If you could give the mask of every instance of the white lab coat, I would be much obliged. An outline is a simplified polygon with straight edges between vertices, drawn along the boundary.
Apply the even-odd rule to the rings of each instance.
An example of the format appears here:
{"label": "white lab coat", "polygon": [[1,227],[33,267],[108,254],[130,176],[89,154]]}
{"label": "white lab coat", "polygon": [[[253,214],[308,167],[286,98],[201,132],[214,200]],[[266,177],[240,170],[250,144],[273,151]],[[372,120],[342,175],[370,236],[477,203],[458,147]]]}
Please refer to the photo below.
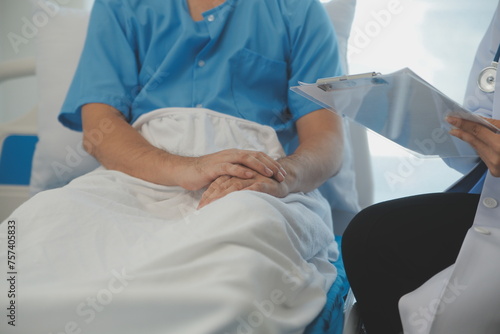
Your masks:
{"label": "white lab coat", "polygon": [[[398,303],[405,334],[419,334],[423,333],[442,334],[479,334],[500,333],[500,179],[488,173],[482,193],[473,225],[467,234],[455,264],[440,272],[416,290],[402,297]],[[477,78],[480,71],[491,64],[500,42],[500,5],[499,3],[489,28],[480,45],[471,73],[465,105],[483,115],[500,119],[500,75],[497,80],[495,93],[484,93],[477,89]],[[443,239],[443,248],[447,241]]]}

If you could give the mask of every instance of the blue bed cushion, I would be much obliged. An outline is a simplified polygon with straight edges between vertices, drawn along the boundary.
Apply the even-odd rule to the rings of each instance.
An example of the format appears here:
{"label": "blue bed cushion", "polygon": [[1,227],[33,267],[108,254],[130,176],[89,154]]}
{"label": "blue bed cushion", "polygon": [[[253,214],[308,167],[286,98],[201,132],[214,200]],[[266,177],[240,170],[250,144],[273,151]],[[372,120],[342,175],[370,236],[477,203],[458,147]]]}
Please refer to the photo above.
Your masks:
{"label": "blue bed cushion", "polygon": [[[326,304],[323,310],[311,324],[305,330],[304,334],[342,334],[343,330],[344,316],[344,298],[347,294],[350,286],[349,286],[342,258],[342,254],[340,254],[339,259],[333,263],[337,269],[338,273],[337,278],[328,292]],[[339,245],[339,249],[340,251],[341,240],[341,236],[336,236],[336,240]]]}
{"label": "blue bed cushion", "polygon": [[32,165],[33,154],[38,137],[34,135],[9,135],[3,142],[0,159],[0,184],[9,185],[29,185]]}

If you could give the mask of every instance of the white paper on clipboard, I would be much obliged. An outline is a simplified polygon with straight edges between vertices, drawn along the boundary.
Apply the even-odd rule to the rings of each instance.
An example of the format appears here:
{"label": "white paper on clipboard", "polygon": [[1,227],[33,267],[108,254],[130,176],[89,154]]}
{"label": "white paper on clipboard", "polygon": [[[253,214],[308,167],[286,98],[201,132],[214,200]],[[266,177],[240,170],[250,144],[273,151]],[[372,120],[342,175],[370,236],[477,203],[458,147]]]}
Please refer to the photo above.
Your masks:
{"label": "white paper on clipboard", "polygon": [[390,74],[382,75],[374,72],[349,76],[321,79],[312,84],[301,84],[291,89],[297,93],[317,103],[323,107],[343,115],[398,144],[420,157],[473,157],[478,155],[473,149],[448,133],[451,127],[445,120],[446,116],[451,115],[467,119],[481,124],[498,133],[500,130],[479,116],[472,113],[439,91],[408,68],[405,68]]}

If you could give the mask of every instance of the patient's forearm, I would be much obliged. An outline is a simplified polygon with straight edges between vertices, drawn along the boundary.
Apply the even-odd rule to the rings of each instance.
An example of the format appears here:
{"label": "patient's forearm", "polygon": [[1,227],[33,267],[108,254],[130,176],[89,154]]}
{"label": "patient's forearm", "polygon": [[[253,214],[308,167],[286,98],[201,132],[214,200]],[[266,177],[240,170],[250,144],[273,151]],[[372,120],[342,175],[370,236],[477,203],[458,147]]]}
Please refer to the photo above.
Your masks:
{"label": "patient's forearm", "polygon": [[[209,184],[214,180],[223,175],[235,176],[245,179],[254,177],[257,173],[275,179],[280,182],[284,180],[280,164],[265,154],[260,152],[232,149],[198,157],[188,157],[176,155],[157,148],[152,145],[136,130],[127,122],[119,111],[108,105],[95,103],[85,105],[82,109],[82,117],[85,142],[92,145],[86,145],[87,151],[92,155],[106,168],[123,172],[130,175],[153,183],[171,186],[180,186],[189,190],[198,190]],[[112,131],[100,132],[100,126],[104,120],[111,125]],[[91,139],[97,132],[103,138],[97,143]]]}
{"label": "patient's forearm", "polygon": [[285,181],[288,186],[289,192],[307,192],[315,189],[325,182],[329,178],[335,175],[342,165],[343,147],[343,136],[342,119],[337,115],[327,110],[322,109],[305,116],[298,120],[297,125],[299,136],[300,144],[296,151],[291,155],[280,160],[280,162],[288,173]]}
{"label": "patient's forearm", "polygon": [[[103,104],[89,104],[82,107],[82,118],[85,143],[90,143],[84,148],[93,156],[107,169],[117,170],[141,179],[158,184],[174,185],[176,181],[171,179],[172,173],[168,171],[175,167],[175,161],[178,157],[172,155],[153,146],[148,142],[134,129],[128,124],[120,112],[110,106]],[[99,142],[93,141],[92,136],[96,137],[96,130],[98,132],[103,120],[113,125],[113,131],[106,133],[98,133],[103,138]]]}

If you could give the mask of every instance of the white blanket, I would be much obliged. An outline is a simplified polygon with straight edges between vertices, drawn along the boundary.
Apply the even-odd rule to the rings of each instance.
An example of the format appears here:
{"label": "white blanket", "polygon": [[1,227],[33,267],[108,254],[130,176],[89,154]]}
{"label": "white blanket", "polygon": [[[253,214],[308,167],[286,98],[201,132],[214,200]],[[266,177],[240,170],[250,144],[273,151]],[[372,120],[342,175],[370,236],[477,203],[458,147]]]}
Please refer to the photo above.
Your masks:
{"label": "white blanket", "polygon": [[[334,260],[338,254],[333,235],[329,205],[318,192],[292,194],[282,199],[256,192],[244,191],[233,193],[201,209],[196,208],[202,192],[190,192],[178,187],[168,187],[152,184],[119,172],[106,170],[102,167],[75,180],[63,188],[40,193],[16,210],[9,219],[0,225],[0,263],[6,273],[9,221],[15,222],[15,267],[12,281],[0,280],[1,333],[37,333],[148,334],[267,333],[301,333],[306,325],[321,311],[325,301],[325,293],[336,277],[335,267],[328,262],[328,258]],[[196,156],[234,147],[263,151],[276,158],[284,154],[275,134],[271,128],[204,109],[161,109],[143,116],[134,125],[153,145],[178,154]],[[15,295],[5,299],[13,281]],[[15,312],[7,310],[13,302],[15,306]],[[16,327],[8,325],[14,319]]]}

